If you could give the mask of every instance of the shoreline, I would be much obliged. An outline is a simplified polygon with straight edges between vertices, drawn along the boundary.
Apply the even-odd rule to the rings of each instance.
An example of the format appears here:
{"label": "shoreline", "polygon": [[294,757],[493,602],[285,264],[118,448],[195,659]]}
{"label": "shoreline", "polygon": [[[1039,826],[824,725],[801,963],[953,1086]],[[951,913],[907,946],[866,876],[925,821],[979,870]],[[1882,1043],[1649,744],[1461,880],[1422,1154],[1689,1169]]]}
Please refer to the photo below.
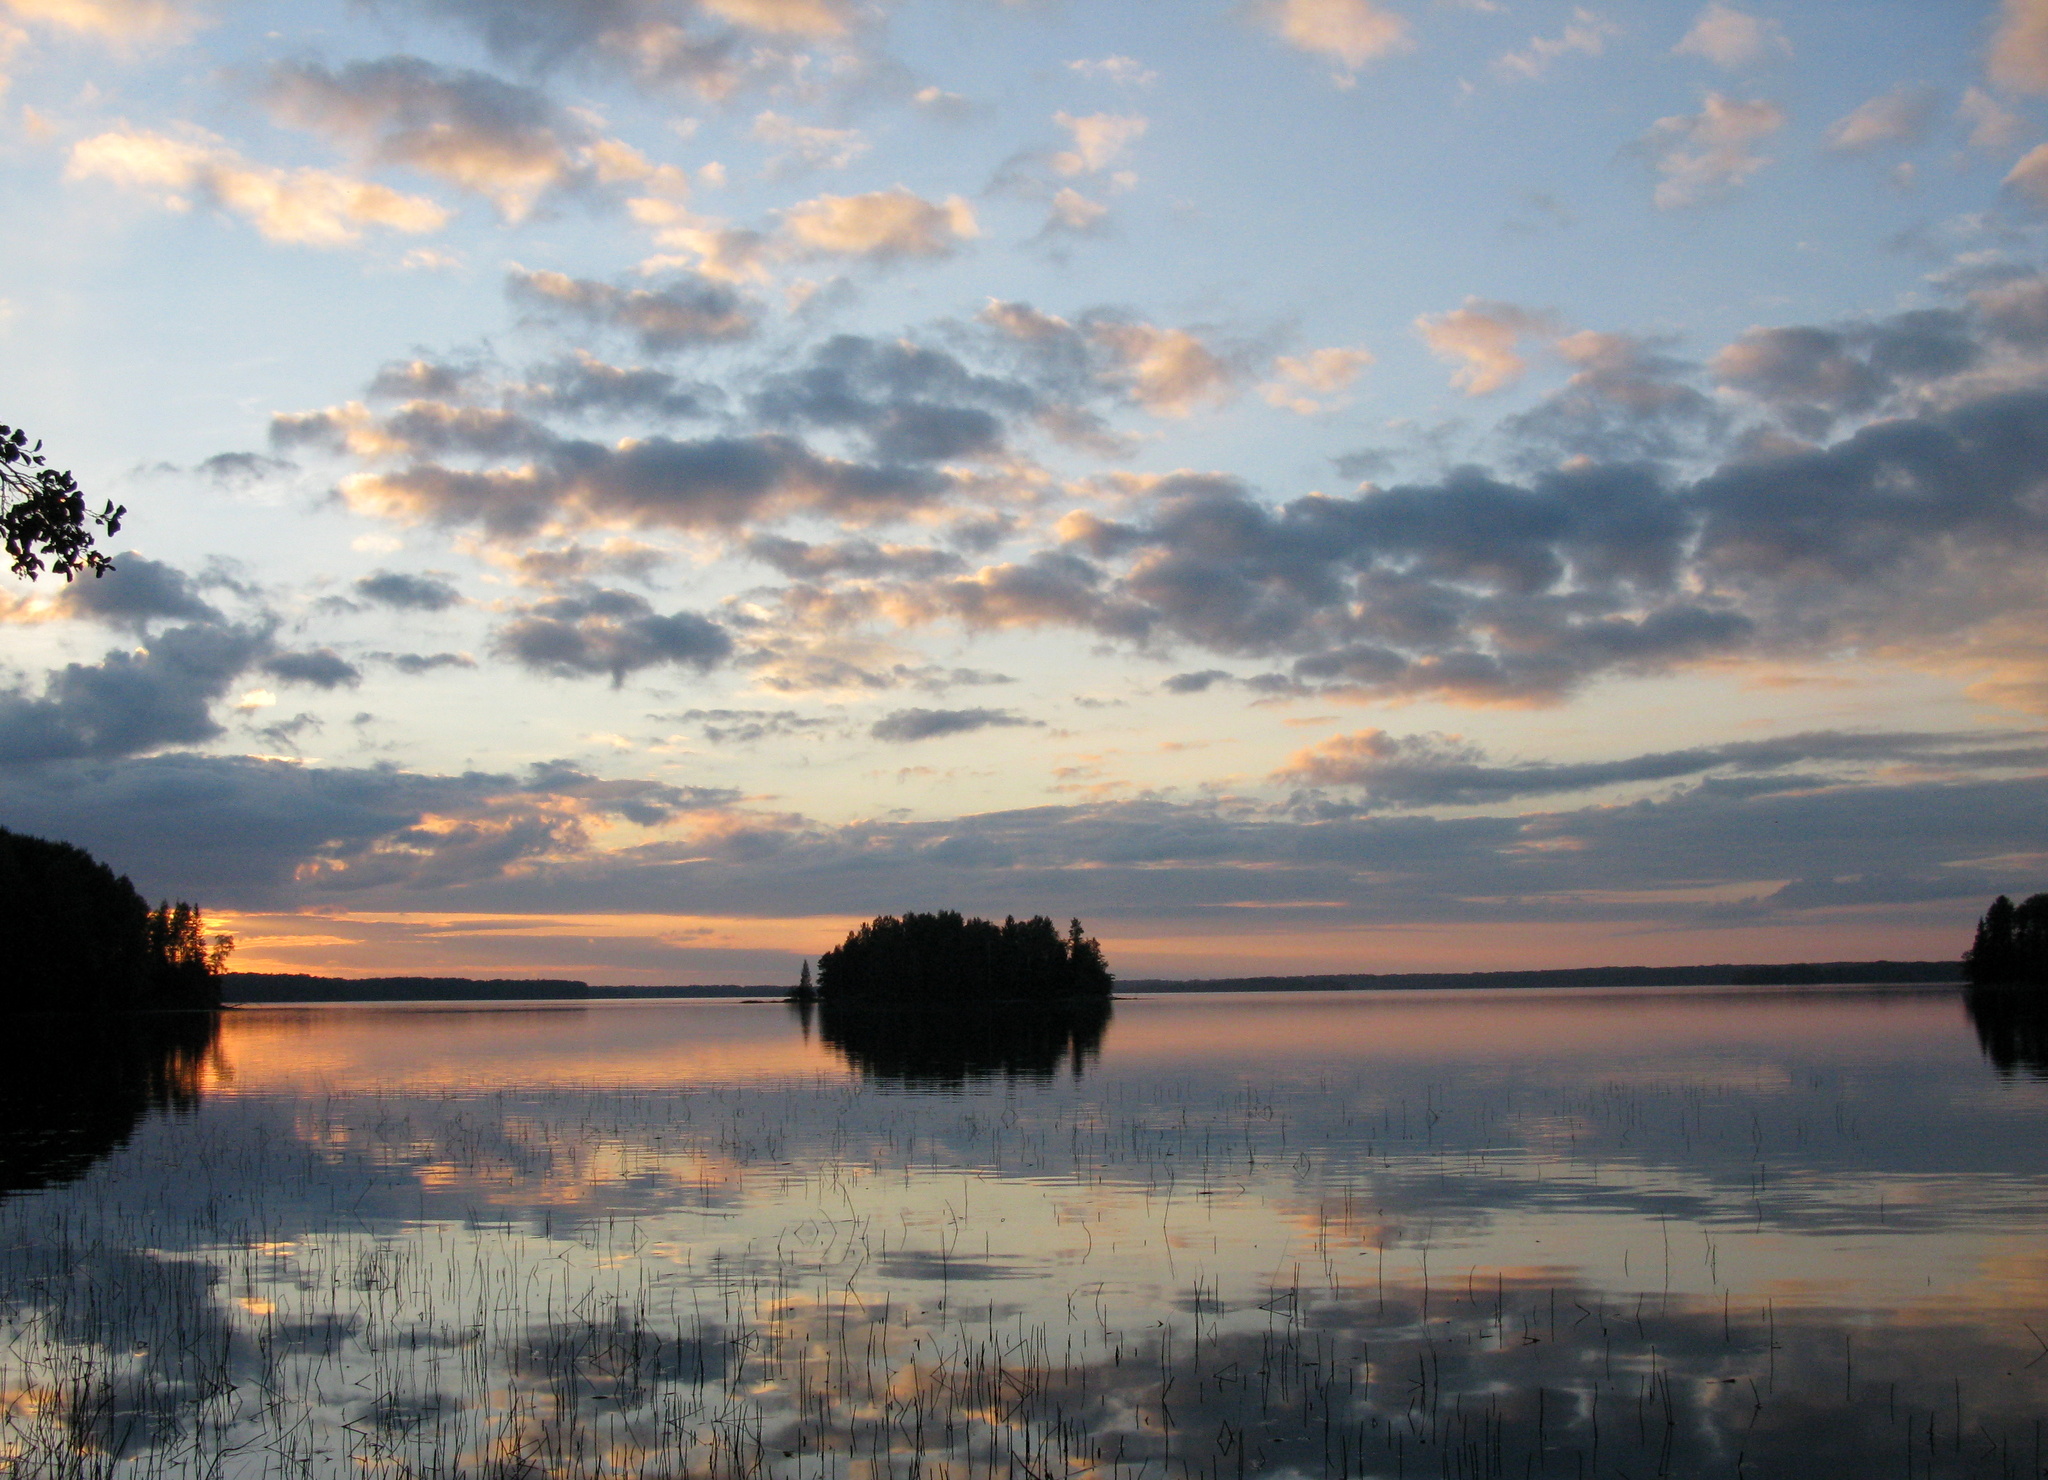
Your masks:
{"label": "shoreline", "polygon": [[[1116,982],[1116,996],[1460,991],[1609,988],[1662,989],[1694,987],[1741,988],[1817,986],[1876,987],[1959,987],[1964,984],[1960,962],[1865,962],[1722,964],[1679,967],[1605,967],[1447,973],[1371,973],[1213,978],[1133,978]],[[537,1003],[781,1000],[787,986],[731,984],[611,987],[561,979],[478,979],[417,977],[332,978],[298,974],[229,973],[222,981],[224,1002],[238,1006],[433,1003]]]}

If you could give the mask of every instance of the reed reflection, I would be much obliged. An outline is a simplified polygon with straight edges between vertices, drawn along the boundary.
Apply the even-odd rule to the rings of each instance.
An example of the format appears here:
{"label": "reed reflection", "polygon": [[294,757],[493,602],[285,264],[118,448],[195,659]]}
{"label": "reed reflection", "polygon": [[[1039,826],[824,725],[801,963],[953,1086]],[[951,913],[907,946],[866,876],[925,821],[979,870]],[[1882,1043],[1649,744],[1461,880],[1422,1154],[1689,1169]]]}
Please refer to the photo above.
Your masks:
{"label": "reed reflection", "polygon": [[158,1110],[192,1108],[198,1101],[202,1067],[218,1043],[219,1016],[211,1011],[107,1016],[22,1015],[10,1023],[9,1064],[0,1081],[0,1196],[61,1184],[77,1178],[124,1143],[148,1114]]}
{"label": "reed reflection", "polygon": [[[1356,1480],[1386,1476],[1803,1475],[1813,1480],[2036,1475],[2048,1369],[2029,1364],[2026,1322],[1919,1309],[1878,1324],[1833,1311],[1608,1289],[1567,1276],[1481,1266],[1431,1281],[1373,1279],[1327,1247],[1290,1281],[1226,1300],[1197,1278],[1155,1312],[1103,1316],[1099,1291],[1080,1285],[1096,1317],[1049,1322],[953,1292],[886,1287],[856,1261],[830,1257],[832,1280],[800,1236],[754,1252],[687,1297],[649,1287],[579,1291],[573,1309],[543,1320],[504,1294],[555,1278],[563,1250],[482,1242],[451,1261],[448,1229],[415,1229],[402,1237],[306,1244],[220,1272],[242,1300],[206,1310],[190,1265],[186,1291],[69,1302],[93,1323],[35,1327],[104,1352],[108,1309],[177,1310],[199,1324],[174,1333],[157,1317],[138,1321],[134,1370],[81,1370],[67,1403],[44,1374],[67,1370],[56,1342],[37,1357],[33,1400],[6,1416],[11,1452],[38,1474],[90,1473],[79,1459],[148,1454],[153,1474],[259,1476],[264,1455],[296,1440],[294,1475],[479,1475],[591,1480],[690,1475],[706,1480],[1013,1480],[1020,1474],[1199,1480]],[[37,1287],[48,1302],[78,1276],[53,1263]],[[463,1310],[461,1321],[422,1320],[438,1300]],[[306,1291],[338,1305],[309,1321]]]}
{"label": "reed reflection", "polygon": [[1088,998],[1048,1003],[1010,1002],[935,1005],[922,1003],[845,1003],[828,998],[819,1004],[796,1003],[807,1032],[814,1009],[822,1040],[865,1078],[906,1087],[945,1089],[993,1079],[1049,1081],[1065,1071],[1077,1079],[1099,1058],[1113,1011],[1109,1000]]}
{"label": "reed reflection", "polygon": [[1985,1056],[2003,1078],[2021,1076],[2048,1080],[2048,993],[2020,988],[1991,986],[1970,988],[1966,994],[1967,1009]]}

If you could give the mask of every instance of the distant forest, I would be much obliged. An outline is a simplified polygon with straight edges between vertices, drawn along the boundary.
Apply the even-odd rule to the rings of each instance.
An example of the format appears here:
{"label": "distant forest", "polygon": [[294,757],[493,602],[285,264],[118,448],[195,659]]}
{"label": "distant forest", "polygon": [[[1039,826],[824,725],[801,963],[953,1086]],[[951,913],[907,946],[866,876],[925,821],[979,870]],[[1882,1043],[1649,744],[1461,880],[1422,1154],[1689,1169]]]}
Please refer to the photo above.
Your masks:
{"label": "distant forest", "polygon": [[223,995],[229,1002],[253,1004],[336,1001],[507,1000],[581,999],[594,995],[587,982],[572,980],[526,979],[476,979],[449,977],[400,976],[363,978],[338,978],[296,973],[234,973],[223,981]]}
{"label": "distant forest", "polygon": [[855,929],[841,945],[819,956],[817,994],[827,1004],[869,1001],[980,1002],[1060,1001],[1109,995],[1114,982],[1098,942],[1087,936],[1077,918],[1063,937],[1051,920],[1041,915],[1022,922],[1010,917],[1002,925],[948,911],[879,917]]}
{"label": "distant forest", "polygon": [[225,935],[208,936],[200,907],[180,900],[151,909],[131,882],[81,848],[0,829],[0,927],[9,943],[9,961],[0,981],[0,1007],[10,1011],[110,1012],[219,1007],[219,979],[234,942]]}
{"label": "distant forest", "polygon": [[1131,992],[1394,990],[1431,990],[1461,988],[1520,988],[1905,984],[1954,984],[1964,980],[1962,964],[1954,960],[1905,962],[1883,960],[1763,965],[1716,964],[1678,967],[1622,966],[1491,972],[1348,974],[1197,979],[1125,979],[1119,986]]}
{"label": "distant forest", "polygon": [[[1113,983],[1117,989],[1132,992],[1262,992],[1602,986],[1901,984],[1951,984],[1963,981],[1963,967],[1956,961],[1908,962],[1878,961],[1674,967],[1608,967],[1514,972],[1362,974],[1194,979],[1127,979]],[[573,980],[504,979],[416,976],[348,978],[299,973],[228,973],[220,979],[225,1002],[254,1004],[330,1002],[663,999],[735,999],[782,992],[780,987],[740,985],[604,986]]]}

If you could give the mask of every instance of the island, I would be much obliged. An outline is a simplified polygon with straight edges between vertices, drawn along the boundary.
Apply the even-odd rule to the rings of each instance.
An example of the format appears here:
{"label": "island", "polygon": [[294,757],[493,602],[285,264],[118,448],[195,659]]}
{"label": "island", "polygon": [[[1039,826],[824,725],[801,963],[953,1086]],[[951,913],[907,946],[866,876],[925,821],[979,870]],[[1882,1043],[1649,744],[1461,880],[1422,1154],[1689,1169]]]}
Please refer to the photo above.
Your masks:
{"label": "island", "polygon": [[822,1039],[867,1079],[907,1087],[948,1087],[985,1079],[1046,1080],[1065,1069],[1078,1077],[1098,1056],[1110,1021],[1113,978],[1099,944],[1074,919],[1064,936],[1046,916],[994,922],[945,911],[879,917],[859,927],[819,958],[816,988],[804,981],[791,996],[808,1032],[814,1011]]}
{"label": "island", "polygon": [[1109,997],[1114,983],[1100,946],[1074,918],[1064,939],[1050,919],[1040,915],[1021,922],[1010,916],[1000,927],[983,918],[966,919],[957,911],[879,917],[856,928],[841,945],[819,956],[817,995],[826,1002],[916,999],[929,1002],[1032,1002]]}

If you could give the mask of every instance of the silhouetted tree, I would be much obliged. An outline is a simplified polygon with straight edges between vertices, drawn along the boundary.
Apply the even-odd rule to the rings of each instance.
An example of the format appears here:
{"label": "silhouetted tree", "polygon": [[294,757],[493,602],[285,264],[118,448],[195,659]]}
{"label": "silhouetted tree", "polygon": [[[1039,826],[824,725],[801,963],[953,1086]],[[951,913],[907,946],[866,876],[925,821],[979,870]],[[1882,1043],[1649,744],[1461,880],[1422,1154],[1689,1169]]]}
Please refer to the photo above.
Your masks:
{"label": "silhouetted tree", "polygon": [[818,991],[823,1000],[896,999],[963,1002],[1050,1001],[1109,995],[1113,980],[1097,942],[1085,936],[1077,919],[1064,941],[1050,919],[1040,916],[1023,922],[1009,917],[1001,926],[952,911],[879,917],[853,930],[843,943],[818,958]]}
{"label": "silhouetted tree", "polygon": [[789,1000],[800,1004],[814,1002],[818,996],[814,984],[809,960],[805,959],[800,970],[799,982],[790,995]]}
{"label": "silhouetted tree", "polygon": [[0,1011],[122,1011],[157,1008],[217,1007],[220,1002],[219,976],[232,942],[227,936],[207,937],[200,907],[181,901],[152,911],[130,882],[78,847],[0,830],[0,938],[9,942],[6,968],[0,971]]}
{"label": "silhouetted tree", "polygon": [[1085,995],[1107,995],[1112,991],[1113,980],[1099,942],[1085,935],[1078,917],[1071,919],[1067,947],[1070,974],[1078,993]]}
{"label": "silhouetted tree", "polygon": [[2048,985],[2048,893],[2039,893],[2015,906],[2005,895],[1997,896],[1978,923],[1973,942],[1963,958],[1967,981],[1976,986]]}
{"label": "silhouetted tree", "polygon": [[182,901],[161,904],[149,917],[148,936],[150,971],[153,979],[149,996],[157,1006],[218,1007],[221,1000],[219,980],[234,946],[233,938],[222,933],[207,938],[203,914],[199,906]]}
{"label": "silhouetted tree", "polygon": [[95,549],[92,525],[100,525],[109,537],[117,533],[127,510],[108,501],[98,513],[90,513],[71,473],[48,466],[40,440],[31,444],[25,431],[0,424],[0,532],[15,575],[32,578],[46,568],[70,580],[83,568],[97,577],[113,567],[110,558]]}

